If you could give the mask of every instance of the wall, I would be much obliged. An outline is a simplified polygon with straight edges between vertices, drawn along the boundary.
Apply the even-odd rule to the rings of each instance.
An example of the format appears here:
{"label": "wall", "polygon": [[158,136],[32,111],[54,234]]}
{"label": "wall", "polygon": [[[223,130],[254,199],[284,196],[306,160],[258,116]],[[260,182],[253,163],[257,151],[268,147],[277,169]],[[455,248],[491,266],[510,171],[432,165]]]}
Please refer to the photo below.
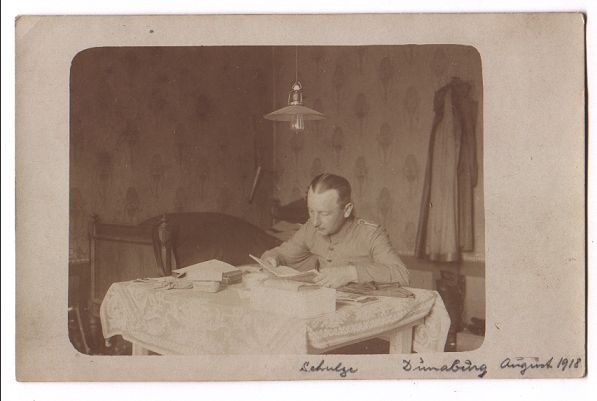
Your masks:
{"label": "wall", "polygon": [[270,226],[271,176],[264,176],[252,205],[247,202],[256,164],[272,171],[272,126],[261,117],[271,110],[272,48],[248,47],[139,47],[134,48],[93,48],[78,54],[72,62],[71,75],[70,196],[70,258],[84,258],[87,254],[87,227],[90,215],[96,212],[102,221],[135,224],[149,217],[167,212],[184,211],[218,211],[238,216],[263,227]]}
{"label": "wall", "polygon": [[[474,98],[479,102],[477,133],[479,180],[475,190],[475,251],[464,258],[484,260],[482,101],[483,91],[480,56],[472,47],[448,45],[407,46],[323,47],[299,47],[299,76],[303,84],[306,104],[327,114],[325,121],[306,123],[305,135],[295,135],[282,123],[275,123],[275,149],[272,144],[272,124],[261,116],[284,104],[295,73],[295,47],[277,47],[273,50],[265,47],[129,48],[96,48],[80,53],[73,61],[71,73],[71,257],[84,257],[87,252],[87,223],[91,213],[98,213],[102,221],[134,224],[157,214],[175,211],[221,211],[242,217],[263,227],[270,225],[269,204],[272,195],[285,203],[301,197],[311,177],[324,170],[344,175],[352,181],[358,215],[385,225],[396,248],[402,253],[413,254],[432,118],[432,100],[435,91],[455,75],[473,83]],[[261,163],[265,170],[253,204],[246,202],[256,163]]]}
{"label": "wall", "polygon": [[[413,254],[433,115],[433,97],[435,92],[455,75],[473,84],[472,96],[478,103],[477,134],[477,158],[479,166],[479,180],[474,192],[474,214],[475,251],[463,256],[471,260],[484,261],[483,151],[483,88],[480,56],[473,47],[450,45],[410,45],[404,46],[327,47],[300,47],[298,53],[299,78],[303,84],[305,105],[324,113],[329,118],[319,122],[307,122],[304,134],[293,134],[285,123],[277,123],[275,144],[275,179],[274,195],[285,203],[303,196],[310,179],[321,172],[326,171],[343,175],[352,182],[355,207],[359,216],[385,225],[396,249],[403,254]],[[277,108],[286,104],[288,92],[295,76],[295,47],[275,48],[273,75]]]}

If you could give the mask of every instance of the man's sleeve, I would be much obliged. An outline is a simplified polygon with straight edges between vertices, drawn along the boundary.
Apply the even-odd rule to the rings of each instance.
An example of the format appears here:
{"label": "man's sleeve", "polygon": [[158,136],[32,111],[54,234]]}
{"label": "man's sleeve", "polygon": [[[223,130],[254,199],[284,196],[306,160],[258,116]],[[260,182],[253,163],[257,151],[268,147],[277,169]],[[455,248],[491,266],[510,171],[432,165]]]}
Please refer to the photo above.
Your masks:
{"label": "man's sleeve", "polygon": [[262,258],[273,257],[277,260],[279,265],[284,265],[297,268],[301,270],[308,260],[313,256],[308,247],[306,242],[307,232],[307,223],[304,223],[299,229],[290,239],[279,246],[263,253]]}
{"label": "man's sleeve", "polygon": [[370,241],[370,253],[372,262],[368,263],[354,263],[357,273],[359,282],[366,282],[373,281],[383,283],[397,282],[406,287],[409,282],[409,275],[408,270],[403,262],[394,250],[384,229],[380,227],[372,234]]}

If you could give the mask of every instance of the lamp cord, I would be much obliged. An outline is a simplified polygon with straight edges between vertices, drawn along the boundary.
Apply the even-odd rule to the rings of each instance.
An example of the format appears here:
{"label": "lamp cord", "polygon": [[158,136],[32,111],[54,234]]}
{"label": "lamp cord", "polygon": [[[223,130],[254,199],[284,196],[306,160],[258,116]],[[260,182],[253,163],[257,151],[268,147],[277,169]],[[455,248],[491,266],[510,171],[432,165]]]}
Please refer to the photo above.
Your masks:
{"label": "lamp cord", "polygon": [[298,82],[298,46],[295,46],[295,82]]}

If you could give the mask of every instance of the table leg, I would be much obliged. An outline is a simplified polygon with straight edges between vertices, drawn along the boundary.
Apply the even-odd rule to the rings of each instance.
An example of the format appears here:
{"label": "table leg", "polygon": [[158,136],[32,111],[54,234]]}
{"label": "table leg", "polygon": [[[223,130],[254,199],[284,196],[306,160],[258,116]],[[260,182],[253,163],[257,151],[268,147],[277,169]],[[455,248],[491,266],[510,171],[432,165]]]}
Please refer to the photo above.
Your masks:
{"label": "table leg", "polygon": [[135,342],[133,342],[132,345],[132,355],[149,355],[149,350],[146,348]]}
{"label": "table leg", "polygon": [[413,326],[399,328],[391,332],[389,336],[389,340],[390,344],[389,349],[389,354],[412,353],[413,335]]}

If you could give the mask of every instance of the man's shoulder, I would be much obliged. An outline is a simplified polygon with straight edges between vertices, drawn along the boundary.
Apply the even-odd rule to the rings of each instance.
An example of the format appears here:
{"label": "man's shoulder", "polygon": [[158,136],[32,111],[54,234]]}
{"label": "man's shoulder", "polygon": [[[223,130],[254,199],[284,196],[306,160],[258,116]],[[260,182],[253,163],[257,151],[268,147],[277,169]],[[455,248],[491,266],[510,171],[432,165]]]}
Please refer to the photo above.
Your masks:
{"label": "man's shoulder", "polygon": [[355,226],[359,232],[367,233],[368,234],[372,234],[376,232],[381,229],[382,229],[381,225],[378,224],[367,220],[362,218],[357,218],[355,221]]}
{"label": "man's shoulder", "polygon": [[365,227],[377,228],[381,226],[380,225],[374,222],[367,220],[363,218],[356,218],[356,223],[357,225],[361,225]]}

